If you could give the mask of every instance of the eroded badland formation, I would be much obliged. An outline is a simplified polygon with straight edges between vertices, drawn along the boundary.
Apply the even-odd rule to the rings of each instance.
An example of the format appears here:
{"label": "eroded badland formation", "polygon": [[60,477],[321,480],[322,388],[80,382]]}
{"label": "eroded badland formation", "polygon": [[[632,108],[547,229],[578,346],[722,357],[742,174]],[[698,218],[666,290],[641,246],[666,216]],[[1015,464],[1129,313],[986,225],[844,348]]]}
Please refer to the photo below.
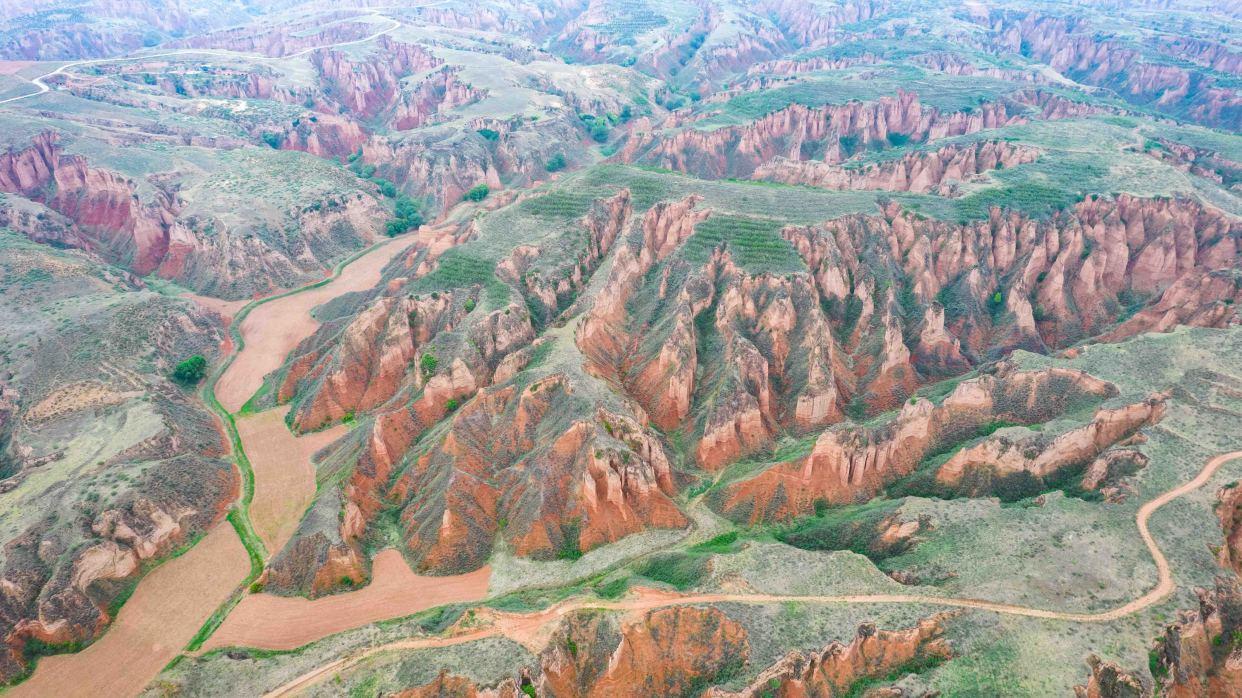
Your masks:
{"label": "eroded badland formation", "polygon": [[0,7],[0,679],[17,695],[783,696],[1235,696],[1242,684],[1242,7],[1196,0],[925,2],[889,0],[576,0],[377,3],[249,0],[37,0]]}

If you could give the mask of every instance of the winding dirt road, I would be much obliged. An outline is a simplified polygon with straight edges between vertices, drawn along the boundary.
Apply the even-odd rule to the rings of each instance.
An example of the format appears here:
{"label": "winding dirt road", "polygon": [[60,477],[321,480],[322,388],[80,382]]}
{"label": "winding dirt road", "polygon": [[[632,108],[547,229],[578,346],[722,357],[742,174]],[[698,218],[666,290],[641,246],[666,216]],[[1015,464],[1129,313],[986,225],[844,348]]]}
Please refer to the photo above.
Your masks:
{"label": "winding dirt road", "polygon": [[1153,513],[1170,502],[1205,485],[1225,463],[1242,457],[1242,450],[1212,457],[1195,478],[1142,505],[1136,515],[1136,525],[1140,536],[1149,549],[1158,570],[1158,584],[1142,596],[1117,608],[1099,613],[1071,613],[965,598],[949,598],[921,595],[876,595],[800,596],[761,594],[670,594],[649,589],[635,589],[628,598],[612,601],[589,598],[572,598],[542,611],[528,614],[511,614],[494,611],[485,612],[491,624],[455,635],[401,640],[365,649],[316,668],[266,694],[265,698],[294,695],[341,671],[346,670],[371,657],[391,651],[426,649],[455,645],[486,638],[504,636],[530,646],[537,646],[552,624],[570,612],[586,608],[638,612],[669,606],[714,603],[764,604],[790,602],[822,604],[921,604],[981,610],[1011,615],[1074,622],[1098,623],[1113,621],[1146,609],[1168,596],[1176,587],[1168,561],[1149,531],[1148,522]]}

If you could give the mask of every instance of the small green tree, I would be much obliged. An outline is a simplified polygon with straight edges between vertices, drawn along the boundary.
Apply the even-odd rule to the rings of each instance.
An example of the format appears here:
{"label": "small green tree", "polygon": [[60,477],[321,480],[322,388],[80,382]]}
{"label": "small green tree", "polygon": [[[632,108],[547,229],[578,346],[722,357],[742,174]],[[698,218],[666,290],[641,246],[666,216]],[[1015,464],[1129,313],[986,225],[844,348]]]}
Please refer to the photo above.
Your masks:
{"label": "small green tree", "polygon": [[206,359],[200,355],[195,355],[178,363],[174,369],[172,376],[174,380],[185,385],[194,385],[200,382],[206,376],[207,363]]}
{"label": "small green tree", "polygon": [[463,199],[470,201],[479,202],[486,198],[490,192],[490,187],[486,184],[477,184],[464,194]]}
{"label": "small green tree", "polygon": [[545,166],[548,172],[554,172],[559,171],[565,168],[567,164],[564,155],[559,152],[551,157]]}
{"label": "small green tree", "polygon": [[435,374],[438,364],[438,359],[432,354],[428,353],[424,353],[420,360],[420,369],[424,377],[429,377]]}
{"label": "small green tree", "polygon": [[500,135],[498,131],[486,128],[481,128],[476,131],[484,138],[489,141],[497,141]]}

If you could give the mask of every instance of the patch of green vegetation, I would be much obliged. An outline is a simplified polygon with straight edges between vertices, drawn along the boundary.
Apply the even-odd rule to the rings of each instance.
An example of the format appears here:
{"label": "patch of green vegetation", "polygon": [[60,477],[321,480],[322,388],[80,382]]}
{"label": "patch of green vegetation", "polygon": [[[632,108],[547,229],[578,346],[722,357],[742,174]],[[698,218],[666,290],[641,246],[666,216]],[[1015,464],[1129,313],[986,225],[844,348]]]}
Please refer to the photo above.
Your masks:
{"label": "patch of green vegetation", "polygon": [[805,270],[805,264],[791,244],[779,235],[783,224],[780,220],[732,215],[712,215],[697,226],[695,232],[683,247],[682,253],[689,261],[699,264],[706,263],[714,250],[724,247],[739,266],[751,273],[767,272],[782,273]]}
{"label": "patch of green vegetation", "polygon": [[562,528],[562,542],[556,554],[557,559],[574,561],[581,558],[583,554],[580,544],[580,523],[576,520],[565,523]]}
{"label": "patch of green vegetation", "polygon": [[621,597],[629,589],[630,580],[628,576],[626,577],[619,577],[610,581],[595,586],[593,590],[600,597],[606,599],[616,599]]}
{"label": "patch of green vegetation", "polygon": [[398,196],[394,206],[394,220],[388,222],[386,226],[386,232],[389,237],[420,227],[425,221],[424,203],[403,194]]}
{"label": "patch of green vegetation", "polygon": [[206,376],[207,368],[207,360],[202,355],[194,355],[178,363],[172,374],[172,378],[179,383],[189,386],[196,385]]}
{"label": "patch of green vegetation", "polygon": [[524,213],[545,218],[561,220],[570,220],[578,218],[586,214],[597,197],[591,192],[573,191],[561,189],[556,189],[543,195],[530,198],[519,204],[519,209]]}
{"label": "patch of green vegetation", "polygon": [[700,583],[708,571],[708,557],[702,554],[679,552],[656,554],[639,565],[635,572],[650,580],[670,585],[680,591],[684,591]]}
{"label": "patch of green vegetation", "polygon": [[729,554],[737,551],[740,547],[738,542],[739,536],[738,531],[731,531],[718,535],[706,541],[696,544],[688,549],[692,552],[714,554]]}
{"label": "patch of green vegetation", "polygon": [[847,550],[866,556],[876,562],[909,551],[912,544],[905,540],[886,542],[881,541],[885,521],[894,515],[901,506],[901,502],[889,500],[874,500],[865,504],[834,507],[825,505],[816,506],[816,516],[802,518],[774,530],[775,537],[782,542],[801,549],[826,551]]}
{"label": "patch of green vegetation", "polygon": [[566,168],[567,164],[565,156],[560,153],[556,153],[548,160],[545,166],[546,171],[551,172],[557,172]]}
{"label": "patch of green vegetation", "polygon": [[424,378],[428,378],[434,375],[438,366],[438,361],[437,357],[429,352],[425,352],[421,357],[419,363],[420,371]]}
{"label": "patch of green vegetation", "polygon": [[474,186],[463,195],[463,200],[475,202],[479,202],[485,199],[490,194],[490,187],[486,184],[481,183]]}
{"label": "patch of green vegetation", "polygon": [[842,698],[861,698],[873,689],[884,685],[891,684],[910,674],[923,674],[927,673],[943,664],[946,660],[942,657],[935,655],[924,655],[911,660],[891,670],[887,674],[870,676],[854,682],[844,694]]}
{"label": "patch of green vegetation", "polygon": [[488,304],[493,310],[502,307],[509,301],[510,287],[495,275],[495,262],[471,254],[460,248],[453,248],[443,254],[434,270],[419,280],[415,288],[421,291],[428,291],[461,288],[478,284],[486,290]]}

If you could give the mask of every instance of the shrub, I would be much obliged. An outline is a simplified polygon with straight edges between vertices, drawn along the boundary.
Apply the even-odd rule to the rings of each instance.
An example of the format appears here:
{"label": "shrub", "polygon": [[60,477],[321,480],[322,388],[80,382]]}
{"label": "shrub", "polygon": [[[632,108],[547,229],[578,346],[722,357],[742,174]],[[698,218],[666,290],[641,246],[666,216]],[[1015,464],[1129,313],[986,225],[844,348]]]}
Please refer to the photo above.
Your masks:
{"label": "shrub", "polygon": [[637,570],[639,574],[654,581],[668,584],[682,592],[699,583],[707,572],[707,560],[704,556],[684,553],[672,553],[653,556]]}
{"label": "shrub", "polygon": [[476,301],[472,298],[470,298],[465,301],[464,307],[467,313],[472,312],[476,306]]}
{"label": "shrub", "polygon": [[606,122],[597,119],[590,128],[590,135],[592,139],[598,143],[604,143],[609,139],[610,132]]}
{"label": "shrub", "polygon": [[264,132],[261,137],[264,143],[274,149],[279,149],[282,139],[279,133],[271,132]]}
{"label": "shrub", "polygon": [[451,398],[446,401],[445,405],[446,411],[452,412],[456,410],[460,405],[459,401],[455,398]]}
{"label": "shrub", "polygon": [[429,377],[435,374],[438,364],[437,358],[432,354],[428,353],[424,353],[420,360],[420,370],[424,377]]}
{"label": "shrub", "polygon": [[621,577],[611,581],[597,585],[594,589],[595,593],[602,598],[609,599],[616,599],[623,595],[628,588],[629,584],[629,577]]}
{"label": "shrub", "polygon": [[481,128],[476,131],[486,140],[494,142],[498,140],[500,134],[496,130],[485,128]]}
{"label": "shrub", "polygon": [[184,360],[177,364],[173,372],[172,376],[174,380],[185,385],[194,385],[201,381],[206,375],[207,361],[202,355],[195,355]]}
{"label": "shrub", "polygon": [[382,195],[388,198],[395,198],[398,192],[394,184],[385,178],[374,177],[370,179],[379,189]]}
{"label": "shrub", "polygon": [[557,153],[550,158],[545,167],[548,172],[554,172],[562,170],[566,167],[567,163],[563,154]]}
{"label": "shrub", "polygon": [[484,200],[490,193],[490,187],[486,184],[477,184],[469,190],[463,195],[463,199],[465,200],[477,202]]}
{"label": "shrub", "polygon": [[580,535],[580,524],[574,520],[564,525],[562,531],[563,536],[561,545],[556,554],[557,559],[574,561],[582,557],[582,552],[579,539]]}

